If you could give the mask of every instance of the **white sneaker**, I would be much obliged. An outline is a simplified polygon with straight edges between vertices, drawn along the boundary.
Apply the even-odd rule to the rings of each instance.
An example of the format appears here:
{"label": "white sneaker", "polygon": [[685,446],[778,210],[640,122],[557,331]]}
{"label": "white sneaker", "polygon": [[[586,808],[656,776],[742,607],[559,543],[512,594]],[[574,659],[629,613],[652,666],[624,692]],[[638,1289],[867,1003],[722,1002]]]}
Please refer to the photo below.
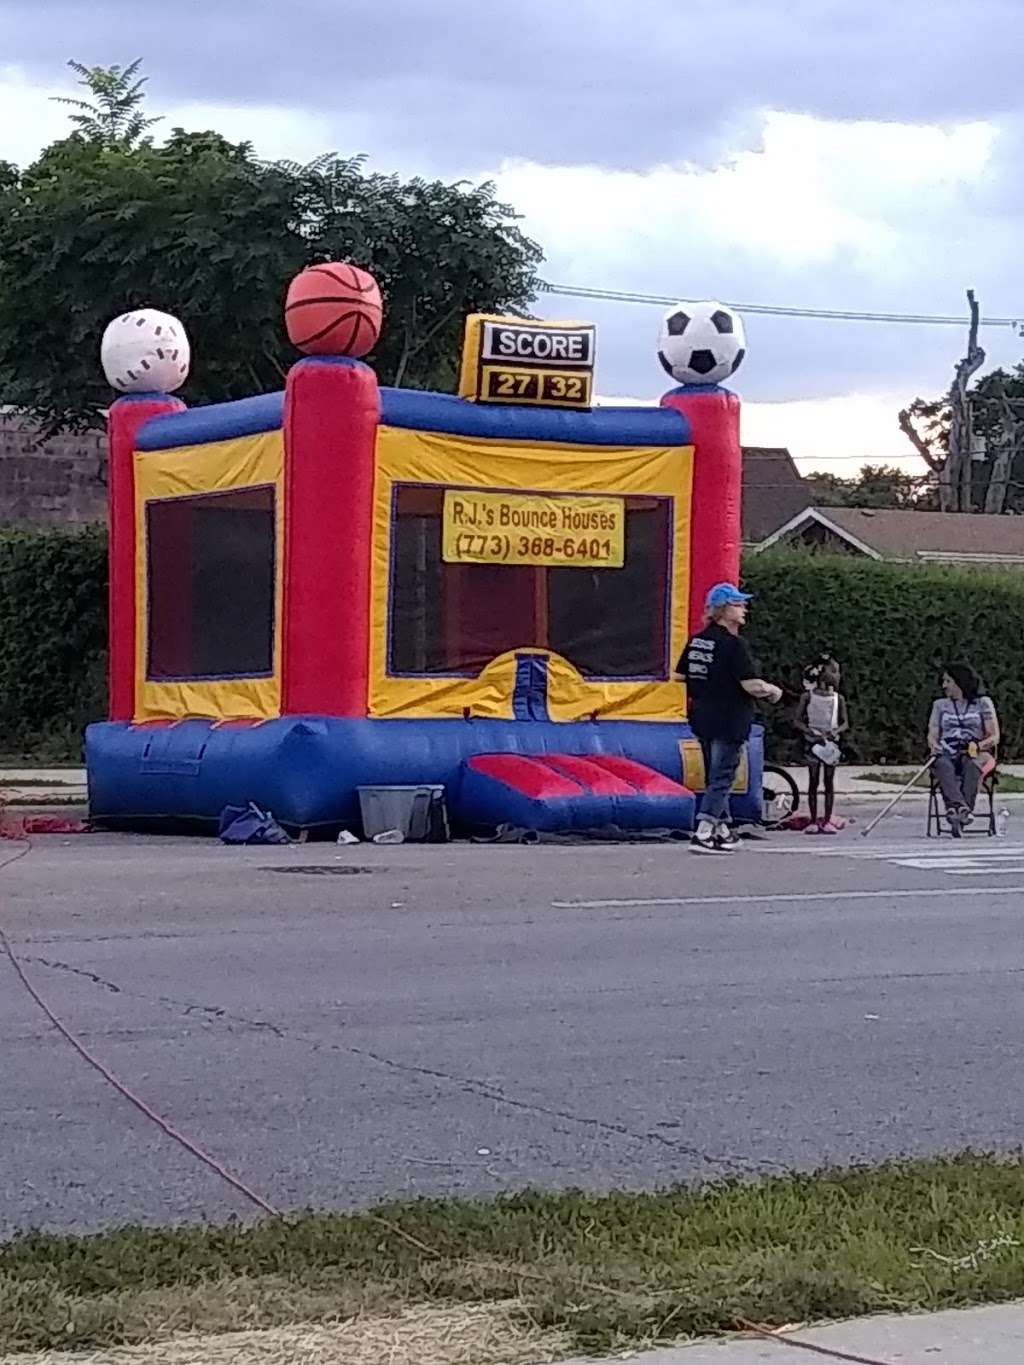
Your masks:
{"label": "white sneaker", "polygon": [[716,838],[714,827],[706,824],[701,824],[691,839],[690,846],[691,852],[706,854],[718,854],[724,851]]}
{"label": "white sneaker", "polygon": [[735,852],[740,846],[740,839],[728,825],[721,823],[715,829],[715,840],[722,852]]}

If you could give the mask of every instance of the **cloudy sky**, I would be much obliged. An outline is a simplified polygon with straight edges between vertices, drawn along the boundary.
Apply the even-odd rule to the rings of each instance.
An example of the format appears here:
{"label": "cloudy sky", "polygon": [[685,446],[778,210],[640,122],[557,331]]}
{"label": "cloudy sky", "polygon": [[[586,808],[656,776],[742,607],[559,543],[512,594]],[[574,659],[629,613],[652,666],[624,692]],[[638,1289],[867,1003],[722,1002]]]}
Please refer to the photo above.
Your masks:
{"label": "cloudy sky", "polygon": [[[211,127],[254,142],[263,155],[307,159],[325,150],[367,153],[376,169],[495,181],[546,250],[545,278],[558,283],[742,303],[891,312],[960,313],[970,284],[990,316],[1024,316],[1024,260],[1019,222],[1024,196],[1024,5],[1018,0],[908,0],[886,8],[843,0],[523,0],[492,6],[477,0],[304,0],[180,0],[176,6],[141,6],[121,0],[0,0],[0,156],[24,164],[67,124],[50,95],[72,92],[66,59],[101,65],[144,57],[152,107],[172,124]],[[750,443],[786,444],[811,463],[853,473],[858,461],[907,455],[894,418],[902,402],[944,389],[964,339],[960,328],[748,317],[749,356],[735,383],[747,400],[745,437]],[[665,385],[653,354],[658,308],[548,298],[538,305],[547,315],[591,318],[599,324],[599,390],[606,395],[654,399]],[[1008,328],[990,328],[981,337],[993,363],[1012,363],[1024,354],[1024,343]]]}

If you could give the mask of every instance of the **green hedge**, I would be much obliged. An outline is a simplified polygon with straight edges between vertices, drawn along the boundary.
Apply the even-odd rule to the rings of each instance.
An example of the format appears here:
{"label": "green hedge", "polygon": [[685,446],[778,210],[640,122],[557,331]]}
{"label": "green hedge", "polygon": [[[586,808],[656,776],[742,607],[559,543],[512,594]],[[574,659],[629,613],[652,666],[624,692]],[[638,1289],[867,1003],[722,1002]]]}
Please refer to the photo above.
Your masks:
{"label": "green hedge", "polygon": [[[966,658],[981,671],[999,707],[1004,733],[1003,757],[1024,757],[1024,572],[937,566],[902,566],[840,556],[792,551],[747,557],[744,583],[756,596],[748,635],[765,675],[799,691],[802,665],[825,647],[841,660],[851,716],[850,759],[873,763],[905,763],[921,756],[928,712],[943,660]],[[0,757],[24,756],[56,761],[79,758],[82,728],[105,713],[106,639],[106,535],[100,527],[76,531],[0,530]],[[792,706],[770,716],[770,751],[778,758],[798,757],[799,746],[791,727]]]}
{"label": "green hedge", "polygon": [[106,700],[107,573],[106,534],[100,527],[71,531],[0,529],[0,753],[6,760],[28,757],[55,762],[80,759],[82,730],[87,723],[104,715]]}
{"label": "green hedge", "polygon": [[[891,564],[834,554],[782,551],[748,556],[744,564],[745,586],[757,596],[750,615],[749,640],[765,676],[799,691],[802,666],[825,648],[834,652],[843,667],[843,687],[850,709],[849,758],[864,763],[904,763],[923,760],[930,702],[938,695],[942,663],[957,659],[970,661],[982,676],[997,704],[1003,730],[1003,758],[1024,757],[1024,573],[1016,569],[979,569],[956,566]],[[770,751],[779,758],[798,754],[789,705],[769,721]]]}

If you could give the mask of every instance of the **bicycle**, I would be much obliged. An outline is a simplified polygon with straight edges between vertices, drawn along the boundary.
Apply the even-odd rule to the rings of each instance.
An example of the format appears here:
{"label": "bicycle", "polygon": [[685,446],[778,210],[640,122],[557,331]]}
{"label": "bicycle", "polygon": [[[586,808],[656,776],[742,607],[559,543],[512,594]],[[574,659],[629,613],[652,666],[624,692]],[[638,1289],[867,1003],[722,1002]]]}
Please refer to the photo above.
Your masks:
{"label": "bicycle", "polygon": [[800,800],[799,788],[795,779],[783,768],[772,765],[766,765],[763,770],[761,824],[767,828],[776,828],[797,813]]}

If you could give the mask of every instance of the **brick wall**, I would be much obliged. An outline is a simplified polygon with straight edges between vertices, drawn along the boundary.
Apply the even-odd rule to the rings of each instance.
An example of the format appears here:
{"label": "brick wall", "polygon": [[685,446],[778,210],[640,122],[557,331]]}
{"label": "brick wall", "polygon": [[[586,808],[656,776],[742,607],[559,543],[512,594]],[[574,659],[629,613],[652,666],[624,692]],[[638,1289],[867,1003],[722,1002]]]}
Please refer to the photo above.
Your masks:
{"label": "brick wall", "polygon": [[37,430],[23,418],[13,413],[0,411],[0,524],[41,524],[66,525],[101,520],[106,516],[106,440],[102,434],[62,435],[41,443]]}

